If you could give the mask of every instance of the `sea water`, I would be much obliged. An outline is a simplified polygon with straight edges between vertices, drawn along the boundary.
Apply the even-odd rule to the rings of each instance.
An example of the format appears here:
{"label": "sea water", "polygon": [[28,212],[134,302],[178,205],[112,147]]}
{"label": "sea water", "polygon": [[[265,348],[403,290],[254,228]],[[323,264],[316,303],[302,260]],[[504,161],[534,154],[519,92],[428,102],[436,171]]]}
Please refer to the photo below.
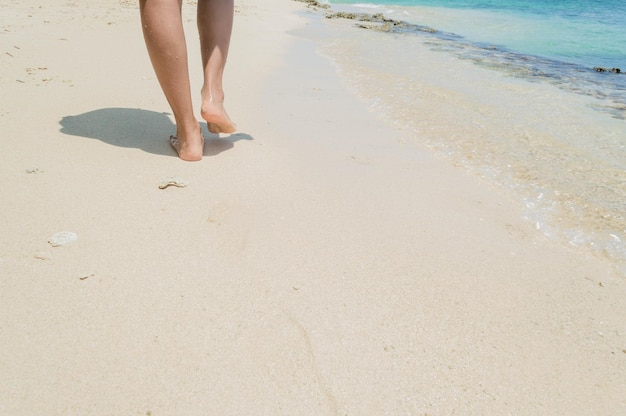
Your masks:
{"label": "sea water", "polygon": [[483,0],[479,1],[463,0],[379,0],[369,3],[358,0],[330,1],[334,4],[351,4],[367,8],[377,8],[393,17],[412,19],[437,29],[457,34],[472,42],[482,42],[505,47],[518,52],[587,66],[620,67],[626,69],[626,2],[619,0]]}
{"label": "sea water", "polygon": [[[370,22],[355,22],[348,33],[331,24],[333,42],[322,51],[333,59],[349,85],[370,104],[373,110],[404,132],[406,139],[424,143],[451,160],[512,191],[525,208],[526,216],[544,234],[576,246],[584,247],[612,261],[626,276],[626,73],[626,2],[611,0],[533,0],[483,1],[453,0],[376,0],[372,2],[342,0],[330,2],[331,10],[373,14],[379,13],[403,24],[389,27],[384,31],[361,29],[376,26]],[[607,68],[608,72],[596,72],[597,67]],[[620,68],[624,73],[611,72],[611,68]]]}

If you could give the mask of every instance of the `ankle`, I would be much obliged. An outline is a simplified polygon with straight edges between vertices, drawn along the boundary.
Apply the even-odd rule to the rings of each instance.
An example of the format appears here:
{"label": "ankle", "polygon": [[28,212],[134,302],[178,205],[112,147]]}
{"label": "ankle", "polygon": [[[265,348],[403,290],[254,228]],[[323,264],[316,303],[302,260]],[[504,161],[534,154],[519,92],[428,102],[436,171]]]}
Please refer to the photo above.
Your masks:
{"label": "ankle", "polygon": [[224,102],[225,95],[223,90],[218,88],[202,88],[201,93],[203,103],[220,103],[220,104]]}
{"label": "ankle", "polygon": [[197,120],[193,119],[192,121],[182,122],[177,122],[176,127],[178,137],[184,140],[188,138],[192,138],[200,134],[201,129],[199,124]]}

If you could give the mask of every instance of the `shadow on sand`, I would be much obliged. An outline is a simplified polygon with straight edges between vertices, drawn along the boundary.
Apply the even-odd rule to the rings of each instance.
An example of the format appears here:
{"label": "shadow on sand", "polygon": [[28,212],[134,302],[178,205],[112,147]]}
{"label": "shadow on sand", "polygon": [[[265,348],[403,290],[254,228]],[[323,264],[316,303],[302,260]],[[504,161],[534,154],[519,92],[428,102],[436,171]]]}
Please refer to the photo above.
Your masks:
{"label": "shadow on sand", "polygon": [[[77,115],[63,117],[60,122],[61,127],[60,131],[65,134],[99,140],[115,146],[140,149],[147,152],[155,154],[176,156],[168,141],[169,135],[175,133],[175,126],[170,119],[167,113],[161,113],[142,109],[124,108],[103,108]],[[213,156],[230,149],[234,147],[234,143],[240,140],[254,140],[250,135],[239,132],[223,138],[207,131],[206,124],[201,123],[205,141],[204,156]]]}

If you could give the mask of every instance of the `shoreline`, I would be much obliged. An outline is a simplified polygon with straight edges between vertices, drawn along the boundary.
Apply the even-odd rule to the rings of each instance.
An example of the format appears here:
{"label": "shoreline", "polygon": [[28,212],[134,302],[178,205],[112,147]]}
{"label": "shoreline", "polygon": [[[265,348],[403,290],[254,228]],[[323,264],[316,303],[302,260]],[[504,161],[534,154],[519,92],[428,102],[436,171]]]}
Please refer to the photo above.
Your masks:
{"label": "shoreline", "polygon": [[[412,19],[406,20],[392,18],[379,11],[365,11],[357,5],[342,4],[330,5],[320,3],[316,0],[293,0],[307,4],[307,7],[321,11],[326,19],[344,19],[354,21],[357,28],[403,35],[411,35],[423,37],[425,42],[437,43],[439,47],[457,55],[459,58],[471,60],[477,64],[518,78],[550,83],[571,92],[600,99],[610,99],[610,103],[605,106],[604,111],[609,115],[623,120],[626,97],[623,92],[626,87],[625,79],[622,75],[622,69],[611,65],[594,63],[583,64],[563,61],[556,58],[523,53],[503,46],[487,42],[471,41],[460,35],[420,23],[419,17],[412,15]],[[409,9],[419,9],[417,6]]]}
{"label": "shoreline", "polygon": [[[325,414],[619,414],[624,411],[626,283],[601,260],[541,237],[526,220],[513,200],[484,180],[438,158],[423,144],[406,141],[401,129],[390,128],[354,90],[327,55],[331,35],[303,5],[289,0],[242,0],[237,3],[232,47],[225,76],[228,111],[242,130],[234,136],[208,136],[204,161],[192,164],[180,162],[166,141],[174,126],[145,51],[136,6],[113,4],[85,9],[61,0],[51,0],[42,11],[13,0],[10,5],[20,17],[5,26],[7,45],[19,52],[0,69],[0,83],[9,98],[0,107],[5,135],[17,139],[0,141],[5,158],[0,173],[4,185],[0,264],[0,411],[15,416],[78,414],[198,415]],[[193,2],[185,2],[184,9],[194,91],[200,83]],[[58,231],[73,231],[79,239],[67,246],[51,247],[47,240]],[[163,178],[174,176],[184,179],[188,187],[158,189]]]}
{"label": "shoreline", "polygon": [[[566,13],[561,10],[529,4],[525,11],[513,4],[508,4],[501,8],[483,7],[475,8],[466,3],[465,7],[458,8],[459,4],[422,4],[408,4],[402,5],[381,1],[382,2],[353,4],[340,2],[327,3],[319,6],[328,5],[342,14],[378,14],[382,11],[395,20],[389,28],[395,27],[401,31],[415,29],[422,29],[432,33],[440,32],[442,36],[459,40],[465,39],[474,45],[508,49],[519,52],[523,56],[535,56],[567,62],[590,69],[594,67],[622,68],[626,65],[625,56],[616,52],[622,39],[618,29],[619,16],[623,15],[626,10],[620,7],[614,8],[609,5],[595,10],[597,14],[587,22],[579,20],[589,16],[583,4],[576,5]],[[493,31],[492,20],[509,27],[510,36],[502,32],[498,37]],[[550,47],[541,44],[541,40],[548,37],[559,43],[559,47]],[[573,32],[586,32],[589,43],[585,43],[584,39],[576,39]],[[549,26],[558,26],[558,32],[547,30]],[[596,50],[598,54],[584,54],[585,50]],[[598,46],[608,46],[603,52],[598,51]],[[463,24],[466,18],[474,23]],[[520,44],[520,35],[527,41]],[[608,38],[599,37],[603,32]],[[303,1],[312,5],[317,2]]]}
{"label": "shoreline", "polygon": [[[407,33],[365,33],[350,23],[329,19],[326,26],[337,40],[327,43],[323,52],[337,62],[348,85],[391,125],[402,130],[405,141],[425,144],[450,163],[461,166],[514,195],[520,206],[525,207],[524,217],[535,225],[538,231],[549,237],[611,261],[620,275],[626,276],[626,226],[622,198],[625,160],[620,137],[626,128],[621,117],[607,113],[611,100],[580,93],[575,85],[568,88],[553,80],[522,75],[481,61],[485,57],[474,51],[468,57],[451,45],[453,40],[442,41]],[[323,17],[334,16],[334,9],[323,9]],[[376,13],[379,24],[389,19]],[[343,56],[357,56],[353,60]]]}

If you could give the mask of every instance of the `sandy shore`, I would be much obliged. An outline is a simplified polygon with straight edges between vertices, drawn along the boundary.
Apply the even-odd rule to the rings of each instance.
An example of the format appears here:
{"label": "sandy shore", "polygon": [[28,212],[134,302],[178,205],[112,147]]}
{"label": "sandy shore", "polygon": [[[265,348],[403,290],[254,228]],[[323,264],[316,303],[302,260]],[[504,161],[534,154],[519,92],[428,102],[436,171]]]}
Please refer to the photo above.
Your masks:
{"label": "sandy shore", "polygon": [[[86,7],[74,1],[51,0],[37,5],[10,0],[0,3],[0,82],[3,98],[0,103],[2,208],[0,240],[0,415],[464,415],[544,414],[557,415],[618,415],[626,412],[626,282],[603,261],[542,237],[523,217],[514,203],[479,179],[436,158],[425,148],[407,144],[344,87],[331,62],[315,52],[325,38],[322,23],[310,16],[305,5],[287,0],[238,0],[232,49],[226,77],[227,105],[241,132],[208,141],[203,162],[189,164],[178,160],[166,141],[175,128],[145,52],[135,1],[110,0]],[[194,91],[200,89],[200,61],[194,29],[194,2],[185,1]],[[52,247],[47,240],[58,231],[73,231],[79,238],[68,246]],[[173,175],[186,181],[188,187],[160,190],[157,185]]]}

